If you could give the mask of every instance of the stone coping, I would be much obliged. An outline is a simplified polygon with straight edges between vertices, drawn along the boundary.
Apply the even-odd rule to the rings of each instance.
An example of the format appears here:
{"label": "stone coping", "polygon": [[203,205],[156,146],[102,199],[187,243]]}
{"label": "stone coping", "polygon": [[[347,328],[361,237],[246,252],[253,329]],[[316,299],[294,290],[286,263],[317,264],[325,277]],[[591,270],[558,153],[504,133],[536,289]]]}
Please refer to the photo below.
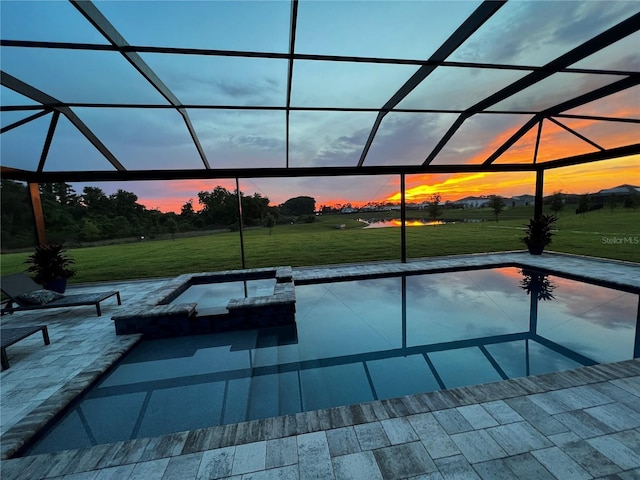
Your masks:
{"label": "stone coping", "polygon": [[186,304],[170,305],[158,305],[151,307],[145,307],[133,310],[125,314],[116,315],[112,316],[112,320],[117,321],[122,320],[126,320],[134,318],[151,318],[159,316],[168,317],[175,317],[190,316],[194,314],[196,309],[197,303],[184,303]]}
{"label": "stone coping", "polygon": [[72,450],[24,457],[4,461],[2,467],[3,479],[22,479],[27,471],[31,478],[59,478],[63,475],[70,475],[127,465],[189,455],[212,450],[289,437],[423,414],[444,411],[466,406],[552,392],[575,387],[594,385],[613,380],[640,376],[640,359],[620,362],[579,368],[572,370],[427,393],[288,415],[176,433],[158,437],[146,438],[101,445],[80,450]]}
{"label": "stone coping", "polygon": [[167,304],[193,285],[213,282],[229,282],[229,281],[276,278],[276,283],[292,282],[292,268],[289,266],[282,266],[237,270],[232,270],[216,272],[204,272],[184,274],[178,276],[165,283],[159,288],[150,294],[145,304],[162,305]]}
{"label": "stone coping", "polygon": [[[522,268],[542,269],[563,276],[590,283],[594,283],[634,292],[640,290],[640,264],[629,262],[545,251],[541,256],[535,256],[523,251],[512,252],[504,252],[446,256],[412,260],[406,263],[398,262],[380,262],[365,264],[338,265],[307,267],[297,267],[293,269],[295,282],[300,285],[308,283],[348,280],[408,274],[439,273],[455,270],[486,269],[512,266]],[[589,268],[585,268],[585,262],[588,262]]]}
{"label": "stone coping", "polygon": [[[205,321],[195,332],[191,328],[188,319],[197,315],[197,303],[170,303],[191,286],[209,283],[219,283],[233,281],[276,278],[272,296],[268,295],[230,299],[225,308],[207,309],[204,318],[216,317],[231,323],[237,322],[243,325],[243,329],[248,327],[257,328],[265,325],[251,321],[261,315],[276,317],[282,316],[287,324],[296,321],[292,316],[295,312],[295,288],[292,277],[292,269],[289,265],[281,267],[183,274],[165,283],[145,300],[144,304],[130,311],[112,317],[118,335],[137,333],[154,336],[164,332],[163,336],[167,335],[164,328],[157,329],[157,325],[149,326],[161,318],[163,322],[174,321],[181,325],[180,332],[203,333],[210,330],[214,332],[213,326],[205,326]],[[169,337],[176,332],[170,329]],[[265,308],[272,308],[268,312]]]}
{"label": "stone coping", "polygon": [[3,434],[0,449],[1,454],[0,458],[4,460],[16,454],[16,452],[27,444],[36,433],[52,422],[56,421],[70,403],[86,390],[101,379],[104,374],[127,352],[141,340],[142,335],[129,335],[125,340],[114,346],[102,356],[96,360],[84,370],[73,377],[64,384],[51,396],[42,402],[38,408],[33,411],[22,421],[17,423]]}

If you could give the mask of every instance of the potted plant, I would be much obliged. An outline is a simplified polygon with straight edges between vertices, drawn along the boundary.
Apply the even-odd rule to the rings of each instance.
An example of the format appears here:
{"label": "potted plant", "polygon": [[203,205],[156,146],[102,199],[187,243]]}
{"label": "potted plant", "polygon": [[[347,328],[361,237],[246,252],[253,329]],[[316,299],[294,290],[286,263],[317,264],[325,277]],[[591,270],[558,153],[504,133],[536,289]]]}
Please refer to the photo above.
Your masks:
{"label": "potted plant", "polygon": [[35,273],[35,281],[40,284],[46,289],[62,293],[66,290],[67,279],[73,277],[76,272],[69,266],[76,262],[65,254],[65,247],[61,244],[43,244],[35,247],[35,253],[31,254],[24,263],[30,264],[27,271],[31,273]]}
{"label": "potted plant", "polygon": [[550,244],[552,240],[553,231],[552,231],[554,223],[557,221],[557,217],[553,215],[542,215],[530,219],[529,223],[526,227],[526,236],[521,239],[527,245],[529,252],[534,255],[539,255],[543,253],[544,248]]}

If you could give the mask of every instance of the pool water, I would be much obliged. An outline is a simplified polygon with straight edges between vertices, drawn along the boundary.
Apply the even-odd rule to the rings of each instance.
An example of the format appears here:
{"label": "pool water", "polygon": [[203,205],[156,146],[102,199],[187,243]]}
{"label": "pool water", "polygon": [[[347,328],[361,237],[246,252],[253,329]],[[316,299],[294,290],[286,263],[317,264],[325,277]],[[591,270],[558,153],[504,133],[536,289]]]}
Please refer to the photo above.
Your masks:
{"label": "pool water", "polygon": [[355,403],[570,369],[585,365],[631,359],[637,352],[638,294],[510,268],[395,277],[296,286],[298,326],[144,341],[139,344],[31,449],[30,454],[81,448],[94,445]]}
{"label": "pool water", "polygon": [[205,313],[209,310],[227,306],[231,299],[262,296],[271,296],[274,292],[274,288],[276,281],[274,277],[270,279],[263,279],[239,281],[199,284],[191,285],[181,294],[171,301],[172,304],[191,303],[197,303],[199,314]]}

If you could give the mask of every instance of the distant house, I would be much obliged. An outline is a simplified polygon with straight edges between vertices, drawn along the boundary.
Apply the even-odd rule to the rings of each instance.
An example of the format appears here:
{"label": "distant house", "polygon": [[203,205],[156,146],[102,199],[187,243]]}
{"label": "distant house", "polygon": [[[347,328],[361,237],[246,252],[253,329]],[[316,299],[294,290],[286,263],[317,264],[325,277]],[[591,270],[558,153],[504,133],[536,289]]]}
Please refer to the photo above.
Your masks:
{"label": "distant house", "polygon": [[594,196],[610,196],[614,195],[619,196],[624,196],[632,194],[640,194],[640,187],[626,184],[625,184],[611,188],[601,190],[594,194]]}
{"label": "distant house", "polygon": [[509,203],[513,206],[530,206],[534,204],[535,196],[526,194],[524,195],[514,196],[509,199],[504,200],[507,204]]}
{"label": "distant house", "polygon": [[359,210],[355,208],[351,207],[343,207],[340,211],[341,213],[346,214],[353,213],[357,213]]}
{"label": "distant house", "polygon": [[460,206],[464,208],[479,208],[487,205],[487,203],[489,200],[488,196],[482,195],[484,196],[470,196],[451,202],[455,205]]}

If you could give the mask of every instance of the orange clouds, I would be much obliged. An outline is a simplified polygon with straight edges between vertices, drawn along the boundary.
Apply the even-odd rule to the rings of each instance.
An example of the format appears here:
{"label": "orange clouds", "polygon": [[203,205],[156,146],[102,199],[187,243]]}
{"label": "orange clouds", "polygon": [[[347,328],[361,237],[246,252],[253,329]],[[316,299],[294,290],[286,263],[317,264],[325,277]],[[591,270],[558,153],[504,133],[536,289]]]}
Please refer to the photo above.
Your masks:
{"label": "orange clouds", "polygon": [[[471,195],[475,196],[495,194],[507,197],[533,193],[535,189],[535,173],[529,172],[520,173],[482,173],[442,175],[416,175],[407,177],[407,185],[406,198],[408,202],[421,202],[430,199],[433,194],[440,194],[442,201],[455,200]],[[624,184],[640,185],[640,155],[619,159],[602,161],[571,167],[547,170],[545,174],[545,195],[561,190],[566,193],[594,193],[602,189]],[[385,201],[400,202],[400,192],[386,198]]]}
{"label": "orange clouds", "polygon": [[[421,202],[430,198],[433,194],[437,194],[441,195],[443,201],[457,199],[461,192],[471,192],[468,194],[480,194],[486,186],[487,181],[483,179],[490,174],[482,173],[475,173],[471,174],[435,175],[427,175],[411,176],[407,178],[408,186],[405,193],[408,202]],[[399,192],[385,199],[391,202],[400,202],[400,194]],[[437,180],[443,177],[448,177],[442,181]],[[429,181],[434,182],[430,184],[420,182],[426,182]],[[412,184],[416,186],[409,186]]]}

